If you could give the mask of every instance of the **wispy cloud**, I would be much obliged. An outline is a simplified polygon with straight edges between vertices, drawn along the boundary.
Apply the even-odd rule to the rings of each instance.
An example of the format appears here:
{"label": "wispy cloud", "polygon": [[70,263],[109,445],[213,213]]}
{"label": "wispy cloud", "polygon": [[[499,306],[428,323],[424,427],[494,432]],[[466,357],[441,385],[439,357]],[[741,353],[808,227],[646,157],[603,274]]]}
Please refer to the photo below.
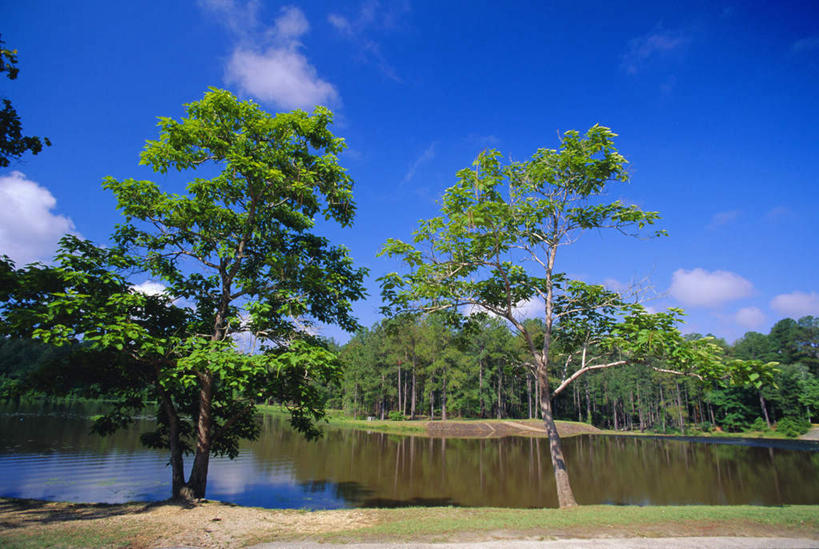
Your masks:
{"label": "wispy cloud", "polygon": [[740,213],[738,210],[729,210],[731,211],[716,212],[712,217],[707,227],[709,229],[714,229],[721,226],[728,224],[734,221],[739,217]]}
{"label": "wispy cloud", "polygon": [[776,206],[769,210],[765,215],[765,219],[770,222],[776,222],[787,219],[793,215],[793,212],[788,208],[784,206]]}
{"label": "wispy cloud", "polygon": [[482,148],[490,148],[498,145],[502,141],[496,136],[491,134],[483,135],[474,133],[470,133],[465,138],[466,142],[471,145]]}
{"label": "wispy cloud", "polygon": [[236,43],[225,69],[225,79],[227,83],[237,85],[242,92],[283,109],[303,108],[308,109],[320,104],[331,105],[340,103],[339,94],[333,85],[319,77],[317,71],[304,54],[301,39],[311,28],[302,10],[293,6],[282,7],[272,25],[262,25],[259,21],[259,3],[254,1],[243,3],[232,0],[201,0],[200,5],[215,15],[234,36]]}
{"label": "wispy cloud", "polygon": [[735,300],[750,296],[753,290],[752,282],[733,272],[719,270],[710,272],[698,267],[691,270],[679,269],[673,273],[669,294],[683,304],[694,307],[716,307],[726,302]]}
{"label": "wispy cloud", "polygon": [[434,159],[436,155],[436,149],[437,143],[433,141],[423,152],[410,166],[403,179],[403,183],[406,183],[413,179],[418,168]]}
{"label": "wispy cloud", "polygon": [[630,40],[626,50],[621,59],[621,68],[631,74],[635,74],[653,59],[664,57],[673,52],[681,50],[690,42],[691,38],[686,32],[666,30],[659,26],[647,34]]}
{"label": "wispy cloud", "polygon": [[812,52],[819,50],[819,34],[815,34],[796,41],[791,45],[791,52],[794,54],[800,54]]}
{"label": "wispy cloud", "polygon": [[74,231],[74,224],[71,219],[53,212],[57,204],[57,200],[48,189],[29,179],[20,171],[13,171],[9,174],[0,177],[0,254],[5,254],[19,265],[37,261],[48,261],[53,257],[58,241],[63,235]]}
{"label": "wispy cloud", "polygon": [[385,6],[375,0],[368,0],[362,3],[355,16],[350,17],[337,13],[329,14],[327,20],[341,36],[355,44],[365,61],[375,64],[383,74],[392,80],[400,83],[401,80],[393,66],[389,63],[381,48],[380,43],[367,35],[374,30],[388,30],[393,28],[409,8],[408,3],[396,2],[388,2]]}

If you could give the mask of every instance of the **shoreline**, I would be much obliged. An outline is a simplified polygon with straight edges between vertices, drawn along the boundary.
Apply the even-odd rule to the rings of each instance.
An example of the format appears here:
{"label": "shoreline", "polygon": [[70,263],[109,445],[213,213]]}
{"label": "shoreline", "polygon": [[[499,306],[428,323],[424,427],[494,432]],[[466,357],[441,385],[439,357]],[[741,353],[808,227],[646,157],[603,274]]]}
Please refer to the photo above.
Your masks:
{"label": "shoreline", "polygon": [[569,509],[464,508],[458,507],[359,508],[323,511],[266,509],[209,501],[186,505],[170,501],[115,504],[90,504],[7,498],[0,498],[0,545],[14,547],[62,546],[75,547],[146,547],[180,545],[208,548],[246,546],[269,542],[376,543],[436,542],[469,543],[503,540],[545,540],[585,538],[644,537],[648,538],[725,536],[809,539],[819,541],[819,505],[762,506],[581,506]]}

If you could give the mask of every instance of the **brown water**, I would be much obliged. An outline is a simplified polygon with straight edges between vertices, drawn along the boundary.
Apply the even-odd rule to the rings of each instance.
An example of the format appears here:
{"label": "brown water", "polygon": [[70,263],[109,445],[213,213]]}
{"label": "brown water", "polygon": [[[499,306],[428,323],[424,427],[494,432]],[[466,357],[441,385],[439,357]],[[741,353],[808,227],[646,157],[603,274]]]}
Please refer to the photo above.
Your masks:
{"label": "brown water", "polygon": [[[500,439],[445,439],[389,435],[349,429],[327,429],[323,439],[310,443],[291,430],[281,418],[266,416],[260,440],[244,444],[237,460],[214,459],[210,468],[208,498],[246,505],[288,508],[329,508],[366,506],[443,505],[518,507],[555,507],[557,503],[547,445],[543,439],[516,437]],[[664,439],[583,435],[564,439],[564,449],[576,498],[582,504],[818,504],[819,498],[819,445],[804,445],[802,450],[759,446]],[[142,448],[137,436],[153,422],[148,418],[138,420],[132,429],[104,438],[89,434],[88,406],[43,408],[36,412],[7,404],[0,408],[0,496],[77,501],[121,502],[131,500],[160,500],[170,496],[168,454]]]}

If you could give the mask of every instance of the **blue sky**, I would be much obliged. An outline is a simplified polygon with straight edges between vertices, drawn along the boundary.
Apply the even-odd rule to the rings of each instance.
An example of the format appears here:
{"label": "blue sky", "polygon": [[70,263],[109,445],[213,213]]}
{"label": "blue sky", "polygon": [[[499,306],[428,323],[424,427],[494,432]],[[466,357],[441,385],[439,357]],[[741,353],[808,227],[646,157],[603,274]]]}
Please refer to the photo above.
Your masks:
{"label": "blue sky", "polygon": [[[492,146],[514,160],[525,160],[539,147],[557,147],[559,133],[600,123],[618,132],[618,148],[630,162],[631,182],[611,188],[611,195],[661,213],[670,237],[648,241],[590,232],[558,257],[558,268],[589,282],[616,285],[647,278],[658,295],[650,307],[681,306],[688,311],[686,331],[710,332],[733,341],[747,330],[767,331],[778,318],[819,314],[819,129],[819,5],[815,2],[643,2],[319,2],[291,3],[208,0],[197,2],[56,2],[42,1],[5,3],[0,8],[1,34],[8,47],[19,49],[20,75],[16,81],[0,80],[0,94],[13,100],[28,134],[49,136],[54,146],[0,171],[0,251],[20,262],[49,259],[58,237],[69,230],[103,243],[118,220],[113,197],[100,187],[103,176],[149,178],[178,191],[185,179],[153,174],[136,164],[145,139],[157,137],[156,116],[182,116],[182,104],[199,99],[209,86],[223,87],[275,111],[325,104],[336,112],[335,132],[349,143],[341,161],[356,182],[357,218],[352,230],[321,226],[322,232],[350,248],[357,263],[370,268],[370,297],[355,308],[365,325],[377,321],[380,302],[375,278],[397,266],[375,255],[387,237],[409,238],[419,219],[436,215],[438,200],[458,169],[468,166],[480,150]],[[327,328],[325,334],[346,340],[337,329]]]}

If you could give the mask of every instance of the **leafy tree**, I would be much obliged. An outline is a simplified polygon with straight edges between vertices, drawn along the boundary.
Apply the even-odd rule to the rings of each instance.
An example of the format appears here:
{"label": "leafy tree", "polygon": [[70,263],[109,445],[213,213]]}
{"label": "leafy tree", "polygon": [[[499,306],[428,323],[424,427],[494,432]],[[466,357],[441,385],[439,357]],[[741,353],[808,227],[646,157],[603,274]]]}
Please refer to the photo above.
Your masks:
{"label": "leafy tree", "polygon": [[[50,139],[31,136],[24,136],[22,132],[22,125],[19,115],[9,99],[2,98],[3,108],[0,112],[0,167],[8,167],[11,159],[16,159],[20,157],[27,151],[37,154],[42,151],[44,145],[51,146]],[[0,73],[5,73],[10,80],[15,80],[19,74],[17,54],[17,50],[11,50],[4,47],[4,42],[0,38]]]}
{"label": "leafy tree", "polygon": [[[609,183],[627,180],[626,161],[614,148],[614,133],[606,127],[594,126],[584,135],[572,130],[564,135],[560,149],[539,149],[530,161],[502,164],[499,151],[482,152],[471,168],[457,172],[458,182],[444,193],[441,216],[422,221],[412,243],[389,239],[381,253],[402,258],[411,272],[405,275],[393,273],[381,278],[383,294],[396,310],[407,310],[418,304],[427,311],[474,307],[505,319],[523,338],[529,353],[529,366],[538,383],[540,412],[550,441],[550,450],[560,507],[576,505],[553,416],[552,396],[586,372],[643,360],[647,355],[659,356],[674,367],[673,371],[701,375],[722,375],[721,363],[716,357],[720,348],[707,340],[688,342],[674,329],[679,311],[650,315],[638,306],[625,307],[613,302],[621,321],[608,323],[609,333],[599,346],[611,352],[599,354],[599,361],[583,360],[553,391],[549,376],[557,325],[565,318],[568,323],[573,311],[593,311],[607,306],[594,301],[597,290],[571,285],[564,274],[555,269],[558,248],[575,241],[584,230],[613,229],[630,235],[657,221],[659,215],[619,201],[607,202],[604,194]],[[532,300],[542,301],[543,337],[539,346],[517,312],[519,306]]]}
{"label": "leafy tree", "polygon": [[[312,422],[323,416],[321,385],[339,377],[336,356],[311,334],[312,322],[336,323],[350,331],[358,326],[351,314],[351,303],[362,296],[364,270],[355,268],[347,251],[312,232],[317,214],[347,227],[353,220],[352,181],[336,159],[345,144],[330,132],[331,112],[319,106],[311,116],[301,110],[272,116],[250,101],[239,101],[227,91],[211,90],[199,101],[186,105],[186,119],[160,118],[160,139],[147,142],[140,161],[156,171],[202,169],[218,175],[209,179],[193,177],[184,195],[166,193],[150,181],[106,179],[104,186],[114,192],[125,220],[114,233],[116,245],[105,250],[71,237],[65,238],[56,271],[64,289],[50,294],[45,311],[39,313],[36,335],[57,344],[79,341],[99,352],[108,353],[114,365],[101,386],[119,401],[115,409],[97,424],[104,433],[128,423],[136,410],[152,397],[159,403],[159,430],[142,438],[146,444],[170,449],[173,497],[204,498],[210,454],[236,456],[239,438],[254,438],[259,432],[253,416],[257,400],[275,398],[291,405],[292,424],[310,437],[318,434]],[[126,276],[136,270],[146,271],[168,284],[164,294],[148,296],[133,290]],[[233,334],[249,330],[263,342],[260,354],[239,353]],[[183,455],[195,455],[189,478],[184,480]]]}

